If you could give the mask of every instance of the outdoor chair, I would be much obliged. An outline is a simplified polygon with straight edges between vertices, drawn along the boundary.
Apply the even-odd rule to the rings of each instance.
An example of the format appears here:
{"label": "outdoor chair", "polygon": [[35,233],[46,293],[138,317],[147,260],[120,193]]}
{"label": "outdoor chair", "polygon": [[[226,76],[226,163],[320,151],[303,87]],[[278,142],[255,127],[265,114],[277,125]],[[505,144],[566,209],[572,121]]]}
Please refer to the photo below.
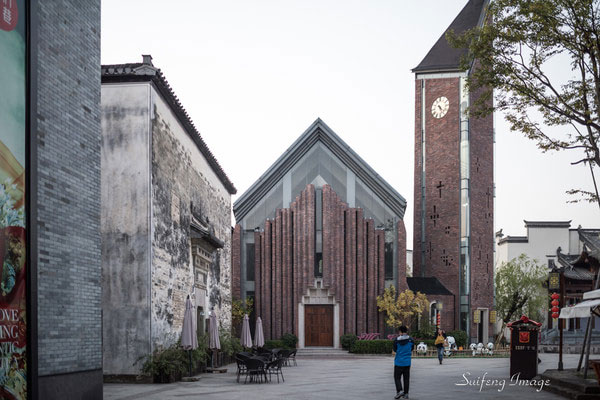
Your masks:
{"label": "outdoor chair", "polygon": [[265,358],[269,361],[273,360],[274,356],[272,351],[265,349],[259,349],[258,353],[257,351],[257,356],[264,358]]}
{"label": "outdoor chair", "polygon": [[246,375],[244,383],[247,383],[249,376],[250,378],[250,382],[256,381],[257,378],[262,384],[264,376],[264,380],[266,383],[267,377],[266,372],[265,363],[262,359],[256,358],[250,358],[245,362],[246,368]]}
{"label": "outdoor chair", "polygon": [[286,349],[282,349],[278,354],[278,358],[281,358],[283,361],[283,365],[287,366],[288,364],[289,356],[291,353],[291,351]]}
{"label": "outdoor chair", "polygon": [[271,377],[273,373],[277,375],[277,381],[279,384],[279,375],[281,375],[281,378],[283,382],[285,382],[282,371],[282,366],[284,362],[284,358],[277,358],[277,359],[268,364],[267,370],[269,374],[269,381],[271,381]]}
{"label": "outdoor chair", "polygon": [[288,359],[288,364],[291,364],[293,361],[293,365],[296,366],[297,366],[296,358],[297,350],[295,349],[289,354]]}
{"label": "outdoor chair", "polygon": [[238,355],[236,355],[235,360],[236,360],[237,368],[237,376],[236,380],[239,384],[240,375],[243,374],[247,374],[247,368],[245,362],[247,359],[242,358]]}

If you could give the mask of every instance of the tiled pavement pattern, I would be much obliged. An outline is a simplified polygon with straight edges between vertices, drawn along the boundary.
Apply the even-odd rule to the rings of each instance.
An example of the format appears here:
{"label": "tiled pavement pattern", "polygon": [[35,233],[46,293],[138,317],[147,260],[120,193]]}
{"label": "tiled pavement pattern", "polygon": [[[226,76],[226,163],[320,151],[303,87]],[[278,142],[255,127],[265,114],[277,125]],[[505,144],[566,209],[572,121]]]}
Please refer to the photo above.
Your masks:
{"label": "tiled pavement pattern", "polygon": [[[325,358],[298,359],[298,367],[284,367],[285,383],[250,384],[236,383],[235,365],[230,365],[227,374],[202,374],[199,382],[182,382],[164,385],[104,384],[104,398],[108,400],[209,399],[333,399],[393,399],[394,394],[393,371],[393,360],[391,356],[361,357],[347,359]],[[509,386],[509,358],[487,359],[445,359],[444,365],[439,365],[436,359],[420,359],[412,361],[410,399],[495,399],[525,397],[529,399],[562,399],[545,391],[537,392],[533,387]],[[499,391],[500,386],[484,386],[480,393],[479,386],[458,386],[454,383],[464,382],[463,374],[471,373],[470,379],[481,377],[487,372],[486,379],[507,379],[503,390]],[[557,354],[541,354],[540,373],[548,368],[556,368]],[[565,355],[565,368],[576,367],[577,355]]]}

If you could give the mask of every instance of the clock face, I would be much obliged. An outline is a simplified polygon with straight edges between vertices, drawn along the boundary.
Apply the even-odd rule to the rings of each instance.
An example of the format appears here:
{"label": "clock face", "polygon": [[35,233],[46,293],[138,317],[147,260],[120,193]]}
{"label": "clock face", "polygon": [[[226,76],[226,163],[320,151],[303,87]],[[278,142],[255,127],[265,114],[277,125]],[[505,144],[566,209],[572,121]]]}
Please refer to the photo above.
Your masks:
{"label": "clock face", "polygon": [[433,102],[431,110],[432,114],[435,118],[441,118],[445,116],[449,108],[449,102],[447,98],[443,96],[438,98]]}

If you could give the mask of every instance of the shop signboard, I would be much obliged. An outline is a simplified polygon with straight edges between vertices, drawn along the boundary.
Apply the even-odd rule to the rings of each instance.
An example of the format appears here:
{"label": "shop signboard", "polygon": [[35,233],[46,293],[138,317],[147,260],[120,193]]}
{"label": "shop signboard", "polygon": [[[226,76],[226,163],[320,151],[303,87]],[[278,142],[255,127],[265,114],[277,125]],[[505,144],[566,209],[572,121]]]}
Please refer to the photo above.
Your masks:
{"label": "shop signboard", "polygon": [[26,217],[25,213],[26,195],[26,144],[27,126],[26,122],[27,108],[27,53],[26,0],[0,0],[0,208],[0,395],[0,399],[20,400],[28,398],[27,385],[28,364],[27,359],[27,322],[26,307],[27,303]]}

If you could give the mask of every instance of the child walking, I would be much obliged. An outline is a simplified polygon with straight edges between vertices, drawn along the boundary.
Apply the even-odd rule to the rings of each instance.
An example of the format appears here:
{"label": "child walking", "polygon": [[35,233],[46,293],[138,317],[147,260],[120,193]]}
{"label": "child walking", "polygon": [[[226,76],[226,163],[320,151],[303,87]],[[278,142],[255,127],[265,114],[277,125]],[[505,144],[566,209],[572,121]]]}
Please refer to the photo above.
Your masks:
{"label": "child walking", "polygon": [[393,345],[394,352],[396,353],[394,361],[394,377],[397,393],[394,398],[397,399],[408,399],[410,376],[410,370],[412,354],[414,343],[413,339],[409,336],[407,327],[403,325],[399,329],[399,336],[394,340]]}

